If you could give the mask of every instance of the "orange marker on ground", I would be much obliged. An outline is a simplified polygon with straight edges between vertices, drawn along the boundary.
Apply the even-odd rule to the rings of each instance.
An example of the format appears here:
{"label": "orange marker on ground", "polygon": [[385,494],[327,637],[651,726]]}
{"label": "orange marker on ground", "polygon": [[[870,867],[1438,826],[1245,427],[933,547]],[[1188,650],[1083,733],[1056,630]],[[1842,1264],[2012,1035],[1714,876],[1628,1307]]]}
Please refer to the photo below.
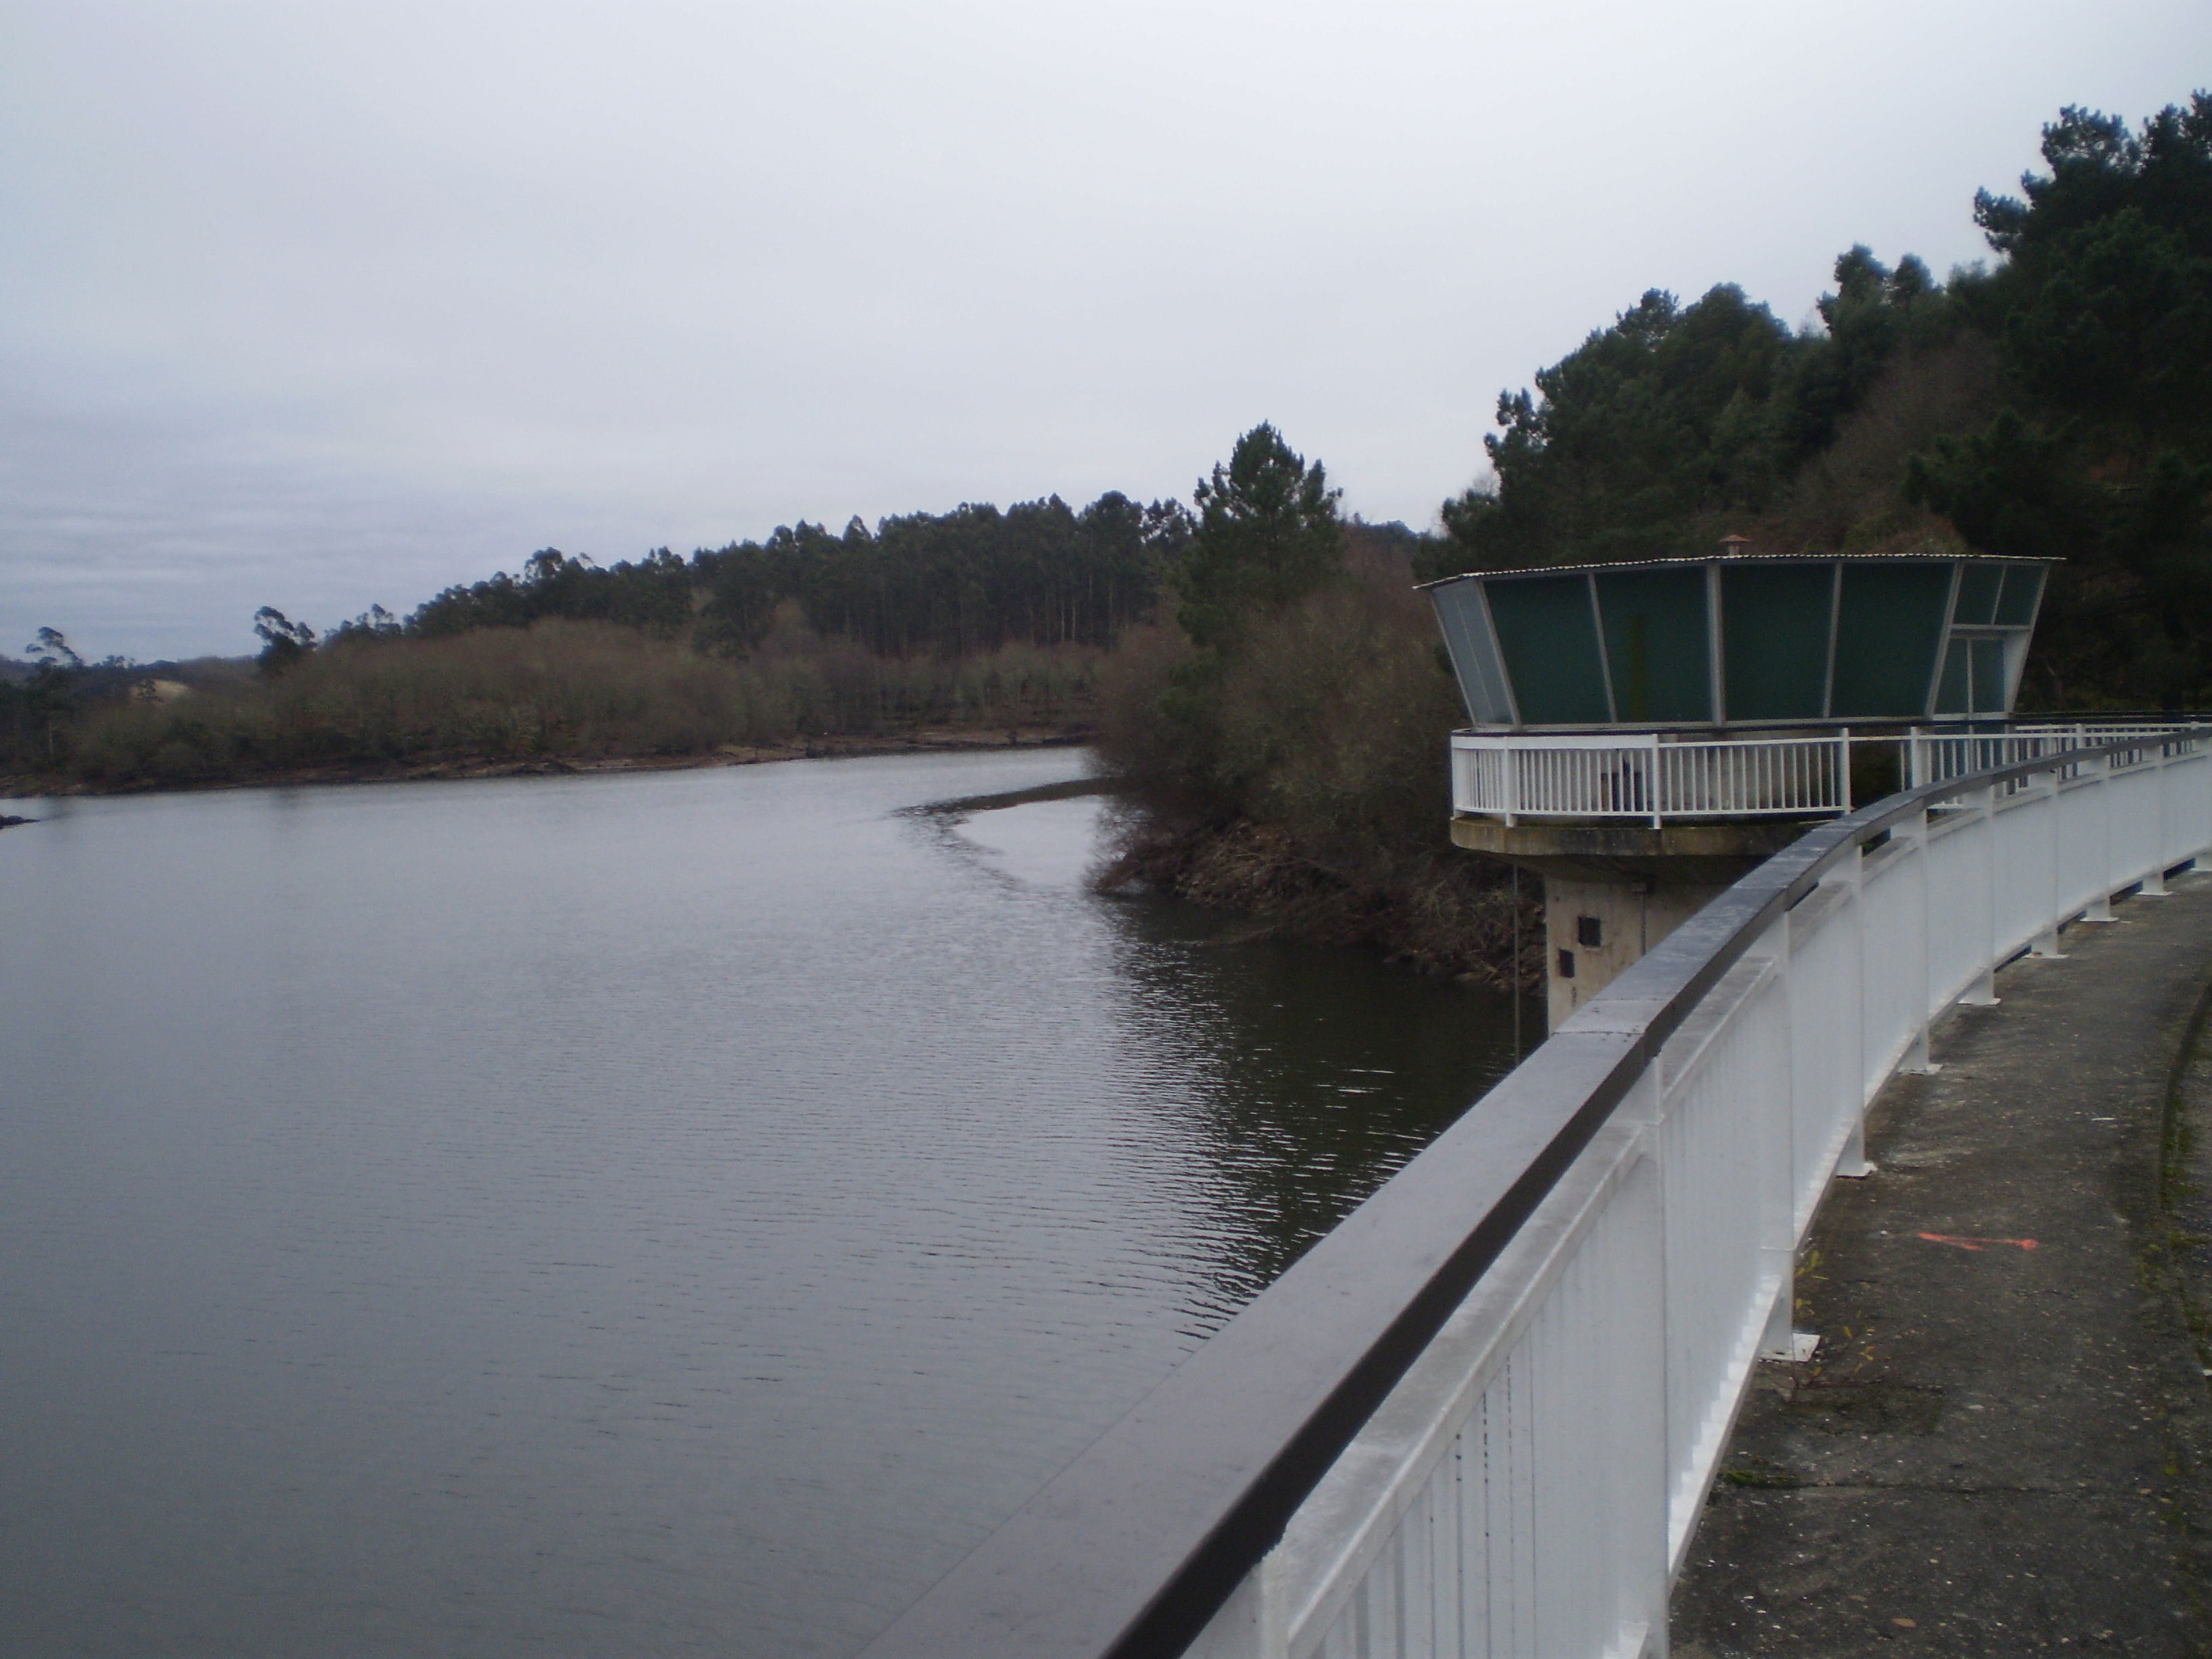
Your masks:
{"label": "orange marker on ground", "polygon": [[2038,1248],[2038,1242],[2032,1238],[1984,1238],[1948,1236],[1923,1231],[1917,1236],[1925,1241],[1954,1245],[1965,1249],[1978,1251],[1990,1244],[2010,1245],[2029,1252]]}

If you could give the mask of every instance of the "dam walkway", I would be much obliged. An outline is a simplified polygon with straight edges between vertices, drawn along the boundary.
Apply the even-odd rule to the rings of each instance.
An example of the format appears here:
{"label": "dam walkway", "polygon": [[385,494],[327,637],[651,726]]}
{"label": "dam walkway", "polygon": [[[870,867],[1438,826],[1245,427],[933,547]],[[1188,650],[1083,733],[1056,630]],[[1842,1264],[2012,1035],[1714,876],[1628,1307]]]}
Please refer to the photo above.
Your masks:
{"label": "dam walkway", "polygon": [[1741,1656],[2000,1655],[2062,1650],[2180,1656],[2212,1651],[2212,1401],[2206,1385],[2212,1292],[2212,1055],[2203,1026],[2212,986],[2212,876],[2179,877],[2167,896],[2127,899],[2107,925],[2078,922],[2062,934],[2062,958],[2022,957],[1996,977],[1999,1006],[1959,1007],[1934,1033],[1934,1073],[1895,1076],[1872,1103],[1866,1131],[1872,1176],[1834,1183],[1799,1255],[1796,1326],[1821,1339],[1808,1362],[1761,1362],[1674,1590],[1672,1622],[1675,1659]]}

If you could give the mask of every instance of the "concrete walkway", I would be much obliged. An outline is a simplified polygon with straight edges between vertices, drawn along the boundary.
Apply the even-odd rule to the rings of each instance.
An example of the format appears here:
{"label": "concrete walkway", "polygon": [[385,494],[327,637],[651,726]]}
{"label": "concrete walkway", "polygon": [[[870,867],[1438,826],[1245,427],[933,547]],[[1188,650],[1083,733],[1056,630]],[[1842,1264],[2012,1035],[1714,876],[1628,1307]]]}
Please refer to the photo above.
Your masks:
{"label": "concrete walkway", "polygon": [[1999,1006],[1960,1010],[1936,1034],[1937,1074],[1893,1080],[1869,1117],[1871,1178],[1835,1182],[1800,1263],[1798,1326],[1823,1338],[1811,1363],[1761,1366],[1674,1599],[1674,1651],[1681,1659],[1743,1655],[2012,1655],[2054,1650],[2159,1656],[2212,1654],[2212,1418],[2202,1314],[2211,1307],[2212,1209],[2212,1066],[2199,1018],[2212,977],[2212,877],[2179,878],[2172,896],[2124,902],[2113,924],[2067,929],[2063,960],[2021,961],[1998,975]]}

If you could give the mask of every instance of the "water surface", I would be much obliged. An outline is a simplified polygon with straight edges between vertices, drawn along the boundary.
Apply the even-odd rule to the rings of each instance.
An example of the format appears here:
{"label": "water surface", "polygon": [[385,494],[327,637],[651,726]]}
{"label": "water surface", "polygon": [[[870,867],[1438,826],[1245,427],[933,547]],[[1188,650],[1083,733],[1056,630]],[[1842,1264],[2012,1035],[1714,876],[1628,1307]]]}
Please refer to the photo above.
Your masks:
{"label": "water surface", "polygon": [[1103,804],[1068,799],[951,817],[901,809],[1069,778],[1082,757],[1057,751],[823,762],[661,775],[244,792],[16,805],[42,822],[0,833],[0,1626],[24,1655],[842,1656],[852,1653],[1480,1091],[1506,1060],[1503,1003],[1339,951],[1219,944],[1220,923],[1170,904],[1096,897],[1083,888]]}

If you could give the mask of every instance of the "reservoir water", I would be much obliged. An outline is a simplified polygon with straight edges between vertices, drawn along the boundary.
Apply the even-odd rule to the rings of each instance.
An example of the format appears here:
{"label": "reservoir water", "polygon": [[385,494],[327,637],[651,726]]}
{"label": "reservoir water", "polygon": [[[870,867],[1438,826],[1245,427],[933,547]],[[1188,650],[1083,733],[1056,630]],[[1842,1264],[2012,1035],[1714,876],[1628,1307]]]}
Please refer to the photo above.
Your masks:
{"label": "reservoir water", "polygon": [[1480,1092],[1509,1060],[1505,1003],[1346,952],[1225,941],[1218,918],[1085,888],[1105,805],[1091,797],[947,815],[905,809],[1069,780],[1084,758],[1063,750],[823,762],[659,774],[16,803],[40,823],[0,831],[0,1644],[9,1655],[288,1659],[321,1656],[849,1656]]}

